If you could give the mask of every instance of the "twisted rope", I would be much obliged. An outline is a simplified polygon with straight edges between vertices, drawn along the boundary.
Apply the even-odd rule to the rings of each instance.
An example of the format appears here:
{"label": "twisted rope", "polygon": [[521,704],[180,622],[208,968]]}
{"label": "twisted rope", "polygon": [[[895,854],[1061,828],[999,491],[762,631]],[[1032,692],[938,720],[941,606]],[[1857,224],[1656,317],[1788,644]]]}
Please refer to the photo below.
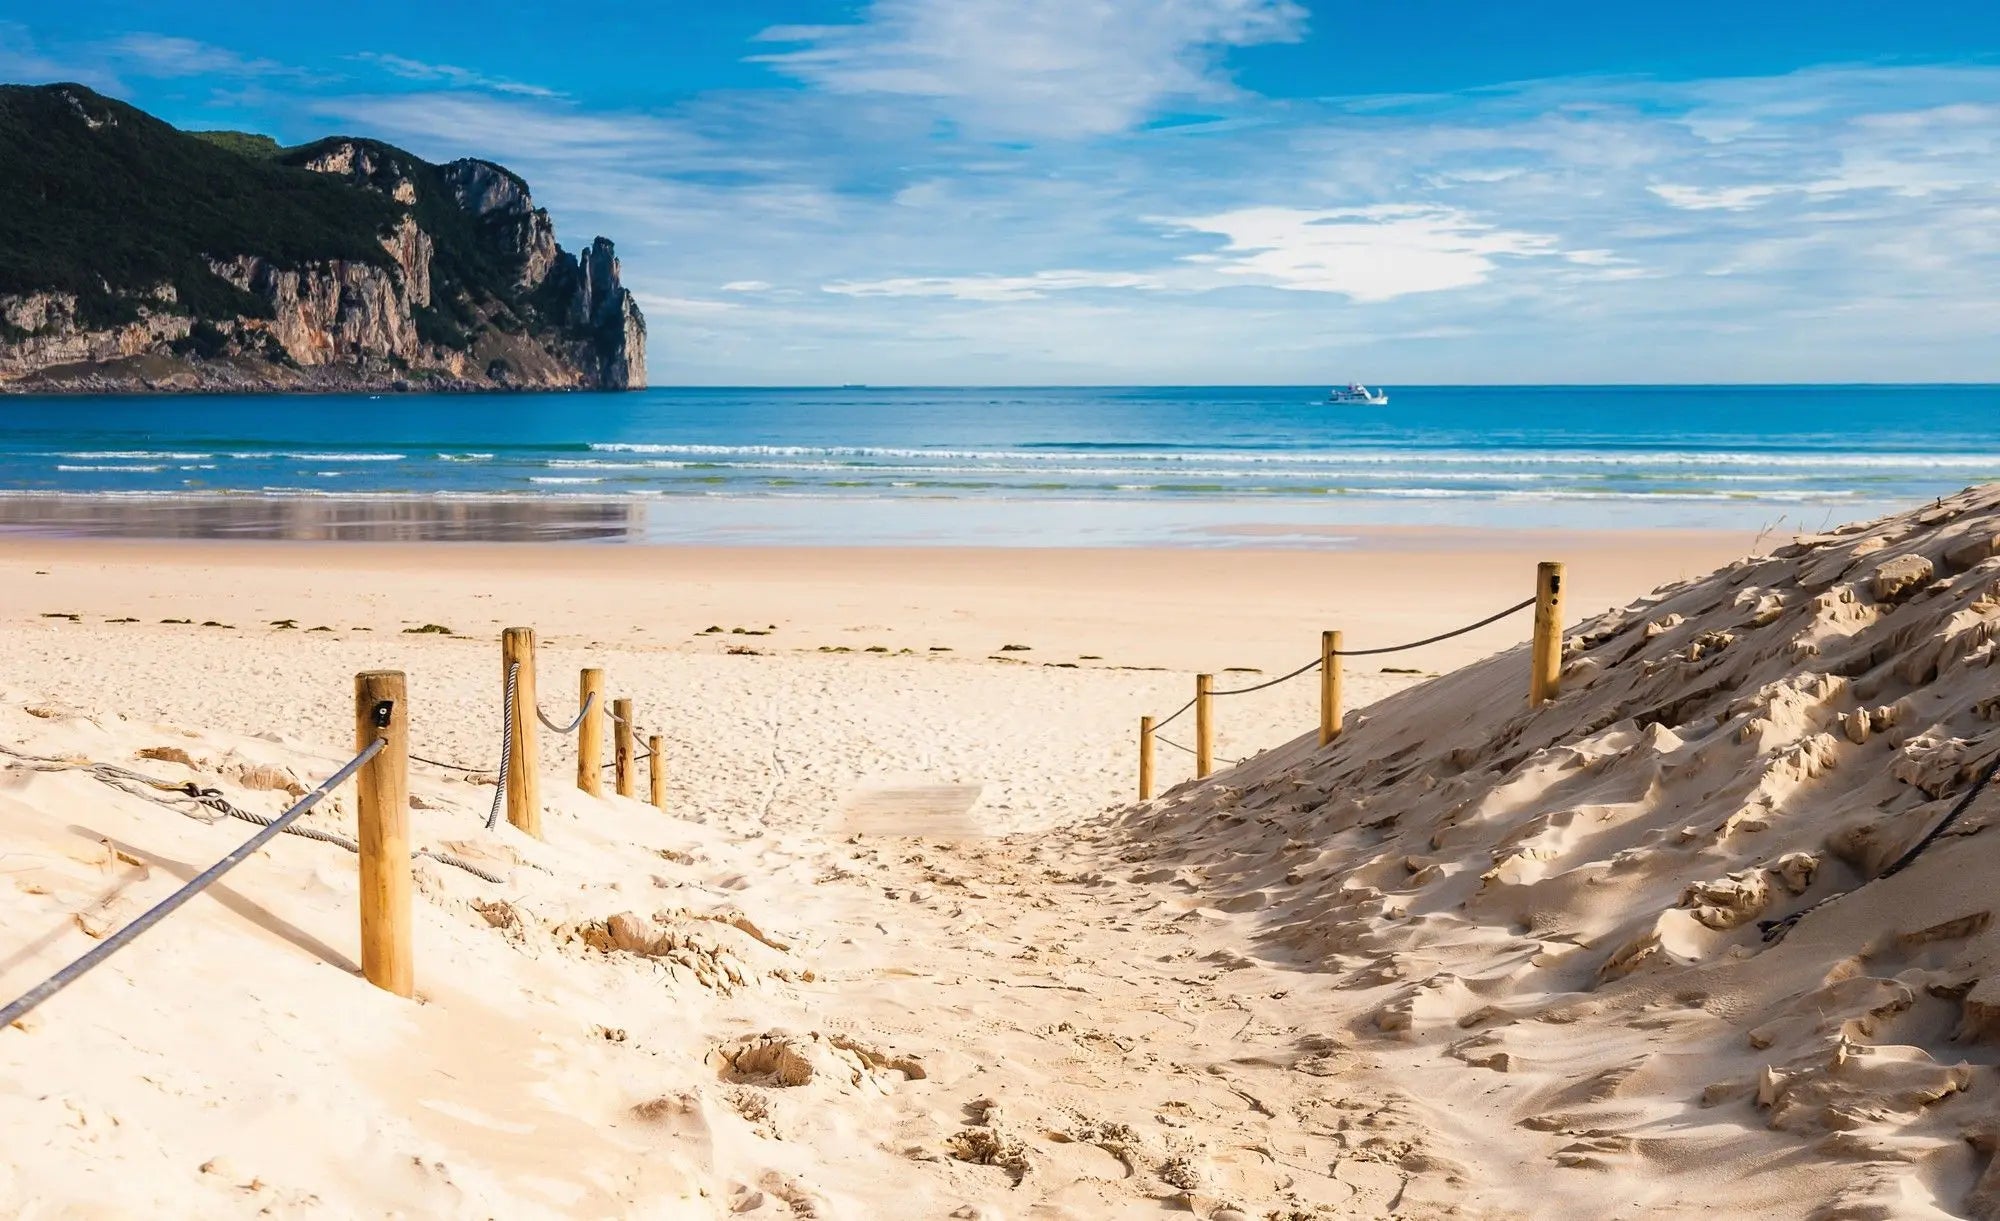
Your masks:
{"label": "twisted rope", "polygon": [[512,759],[517,680],[520,664],[516,662],[509,666],[503,690],[503,708],[501,762],[498,768],[495,795],[484,826],[490,831],[495,828],[505,801]]}
{"label": "twisted rope", "polygon": [[[121,791],[209,823],[228,816],[260,826],[270,826],[276,818],[234,805],[217,788],[201,786],[192,781],[176,784],[113,764],[99,763],[83,768],[65,761],[15,755],[41,765],[37,770],[84,770],[97,779]],[[341,847],[352,853],[359,853],[359,842],[343,834],[313,827],[286,825],[284,833]],[[463,870],[490,883],[504,884],[507,878],[487,871],[455,856],[426,849],[412,851],[412,860],[423,856]],[[177,806],[163,794],[213,812],[212,817],[205,817]]]}
{"label": "twisted rope", "polygon": [[257,833],[146,912],[0,1010],[0,1029],[5,1029],[140,935],[278,836],[383,749],[387,740],[379,737],[281,815],[268,821]]}

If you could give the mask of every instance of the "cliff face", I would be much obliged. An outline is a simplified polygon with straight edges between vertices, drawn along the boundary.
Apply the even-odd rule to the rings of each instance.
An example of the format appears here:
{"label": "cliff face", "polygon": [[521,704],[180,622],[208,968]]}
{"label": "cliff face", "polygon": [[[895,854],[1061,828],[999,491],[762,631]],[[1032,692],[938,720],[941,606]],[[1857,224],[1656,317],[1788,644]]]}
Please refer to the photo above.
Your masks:
{"label": "cliff face", "polygon": [[[621,278],[613,244],[600,236],[578,257],[558,246],[552,222],[517,175],[488,161],[462,160],[439,166],[377,141],[336,138],[262,157],[190,135],[75,85],[0,89],[0,162],[25,171],[0,187],[0,390],[636,388],[645,385],[645,322]],[[119,200],[118,183],[139,182],[133,197]]]}

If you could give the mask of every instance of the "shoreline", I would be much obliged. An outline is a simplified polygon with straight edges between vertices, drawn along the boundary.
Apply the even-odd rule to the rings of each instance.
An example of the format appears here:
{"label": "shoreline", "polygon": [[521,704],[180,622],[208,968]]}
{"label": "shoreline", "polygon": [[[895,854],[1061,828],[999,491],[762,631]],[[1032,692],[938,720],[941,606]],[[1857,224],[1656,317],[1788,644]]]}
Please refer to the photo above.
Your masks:
{"label": "shoreline", "polygon": [[1060,498],[801,495],[738,496],[487,493],[179,492],[74,493],[0,492],[0,538],[49,540],[525,544],[607,543],[643,547],[868,548],[1048,550],[1269,550],[1374,549],[1380,540],[1536,537],[1696,540],[1723,536],[1780,537],[1842,525],[1869,504],[1793,505],[1784,513],[1774,501],[1634,501],[1227,497]]}
{"label": "shoreline", "polygon": [[[463,637],[485,638],[515,624],[540,625],[555,638],[698,652],[753,646],[759,654],[902,651],[954,660],[997,656],[1013,664],[1287,670],[1315,648],[1319,630],[1341,628],[1355,645],[1411,639],[1464,624],[1532,591],[1536,562],[1555,558],[1569,564],[1571,620],[1644,594],[1661,582],[1696,577],[1758,549],[1749,532],[1473,531],[1401,527],[1358,531],[1350,548],[1100,548],[654,545],[584,546],[571,542],[302,542],[254,540],[0,537],[0,621],[37,622],[52,616],[137,620],[124,631],[158,631],[163,619],[224,623],[266,634],[280,622],[383,633],[436,623]],[[1502,622],[1424,654],[1424,670],[1444,669],[1526,639],[1523,619]]]}

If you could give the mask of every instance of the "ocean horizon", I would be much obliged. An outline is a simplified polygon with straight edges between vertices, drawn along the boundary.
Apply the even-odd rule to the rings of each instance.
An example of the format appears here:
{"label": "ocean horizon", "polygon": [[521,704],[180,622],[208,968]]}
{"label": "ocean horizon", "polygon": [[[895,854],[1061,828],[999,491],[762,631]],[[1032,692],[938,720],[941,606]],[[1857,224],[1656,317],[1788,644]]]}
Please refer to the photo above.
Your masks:
{"label": "ocean horizon", "polygon": [[2000,447],[1983,424],[2000,416],[2000,385],[1391,386],[1386,407],[1329,405],[1324,386],[665,388],[616,394],[23,396],[6,399],[10,424],[0,435],[0,528],[43,533],[284,537],[382,537],[610,539],[644,542],[1062,545],[1328,545],[1342,526],[1813,530],[1895,510],[2000,477]]}

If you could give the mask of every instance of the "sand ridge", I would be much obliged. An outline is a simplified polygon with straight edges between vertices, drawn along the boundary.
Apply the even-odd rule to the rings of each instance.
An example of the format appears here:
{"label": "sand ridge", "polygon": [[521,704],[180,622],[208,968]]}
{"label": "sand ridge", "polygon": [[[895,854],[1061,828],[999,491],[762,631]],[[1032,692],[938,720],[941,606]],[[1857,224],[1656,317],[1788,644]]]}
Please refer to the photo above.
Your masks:
{"label": "sand ridge", "polygon": [[[2000,749],[1991,724],[2000,714],[2000,492],[1990,489],[1782,548],[1581,624],[1567,640],[1562,699],[1532,711],[1521,697],[1526,661],[1517,649],[1374,705],[1332,749],[1305,738],[1129,816],[1124,831],[1139,850],[1197,878],[1214,902],[1255,908],[1261,953],[1339,981],[1333,1021],[1423,1097],[1476,1089],[1515,1133],[1535,1133],[1534,1162],[1614,1175],[1622,1198],[1667,1211],[1722,1205],[1767,1215],[1992,1216],[2000,1174],[1988,1170],[2000,1108],[1988,983],[2000,946],[1989,932],[1994,844],[1980,832],[2000,806],[2000,791],[1978,804],[1904,874],[1870,882],[1939,821]],[[1821,903],[1773,945],[1759,927]]]}

